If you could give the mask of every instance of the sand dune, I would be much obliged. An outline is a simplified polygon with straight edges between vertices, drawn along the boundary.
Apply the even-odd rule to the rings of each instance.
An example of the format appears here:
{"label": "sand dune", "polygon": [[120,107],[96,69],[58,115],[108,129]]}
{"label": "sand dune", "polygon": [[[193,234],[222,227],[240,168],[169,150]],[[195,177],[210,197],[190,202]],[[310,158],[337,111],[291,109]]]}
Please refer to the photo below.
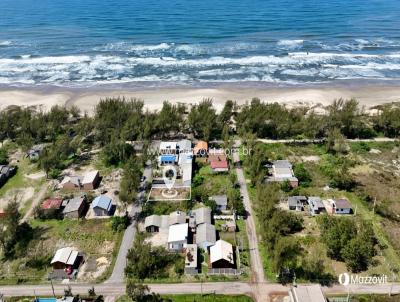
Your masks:
{"label": "sand dune", "polygon": [[337,98],[357,98],[361,104],[367,108],[380,104],[400,101],[400,87],[392,86],[324,87],[291,87],[241,88],[237,86],[229,87],[225,86],[216,88],[170,88],[148,89],[123,89],[119,90],[103,89],[71,89],[59,88],[11,89],[0,89],[0,110],[10,105],[18,105],[23,106],[40,105],[45,111],[55,104],[69,106],[75,105],[90,114],[101,98],[117,96],[134,97],[144,100],[146,108],[153,110],[157,110],[161,107],[164,100],[174,102],[195,103],[205,98],[212,98],[216,107],[219,111],[226,100],[230,99],[242,104],[254,97],[258,97],[263,101],[284,103],[290,106],[305,104],[311,105],[316,104],[327,105]]}

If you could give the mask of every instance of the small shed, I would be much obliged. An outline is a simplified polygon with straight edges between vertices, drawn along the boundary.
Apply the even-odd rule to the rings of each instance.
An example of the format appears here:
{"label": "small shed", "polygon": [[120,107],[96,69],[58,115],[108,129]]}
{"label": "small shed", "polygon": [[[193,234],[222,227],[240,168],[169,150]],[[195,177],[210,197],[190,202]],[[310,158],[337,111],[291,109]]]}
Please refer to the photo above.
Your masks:
{"label": "small shed", "polygon": [[69,200],[64,209],[63,212],[64,217],[71,218],[80,218],[83,214],[85,210],[86,206],[86,199],[85,195],[80,197],[76,197],[72,199]]}
{"label": "small shed", "polygon": [[41,205],[41,208],[44,210],[60,210],[62,206],[63,200],[64,199],[58,198],[51,198],[44,200]]}
{"label": "small shed", "polygon": [[111,210],[112,206],[112,199],[109,197],[105,195],[100,195],[94,199],[91,205],[92,208],[96,216],[106,216],[110,215]]}
{"label": "small shed", "polygon": [[93,190],[97,188],[99,184],[100,180],[100,178],[99,171],[95,170],[93,171],[91,171],[85,174],[83,179],[82,181],[83,189],[88,190]]}
{"label": "small shed", "polygon": [[64,189],[68,190],[72,190],[81,189],[82,185],[81,186],[81,181],[80,177],[76,176],[65,176],[61,183],[61,187]]}
{"label": "small shed", "polygon": [[227,195],[212,195],[214,196],[210,196],[210,199],[215,201],[217,210],[218,211],[220,212],[225,211],[227,210],[228,200]]}
{"label": "small shed", "polygon": [[147,216],[145,219],[145,226],[146,232],[152,233],[159,232],[159,230],[161,226],[161,216],[159,215],[150,215],[152,216]]}
{"label": "small shed", "polygon": [[229,221],[221,225],[221,227],[222,231],[229,232],[235,232],[236,230],[236,223],[233,221]]}

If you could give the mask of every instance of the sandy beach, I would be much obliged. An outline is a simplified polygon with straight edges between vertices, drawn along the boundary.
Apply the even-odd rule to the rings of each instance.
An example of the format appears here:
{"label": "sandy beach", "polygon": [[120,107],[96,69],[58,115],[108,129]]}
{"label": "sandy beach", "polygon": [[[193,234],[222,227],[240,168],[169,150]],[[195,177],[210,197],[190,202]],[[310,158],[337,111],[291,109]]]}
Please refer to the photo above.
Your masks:
{"label": "sandy beach", "polygon": [[226,100],[235,100],[239,105],[249,101],[255,96],[266,102],[274,102],[283,103],[290,107],[302,105],[319,105],[324,106],[330,104],[334,99],[343,98],[355,98],[367,109],[380,104],[392,102],[400,102],[400,86],[374,86],[370,85],[355,87],[289,87],[243,88],[237,87],[197,88],[171,88],[137,89],[92,89],[41,88],[29,89],[4,88],[0,90],[0,110],[10,105],[27,106],[40,106],[45,111],[55,105],[68,106],[74,105],[90,114],[101,98],[121,96],[128,98],[137,98],[145,101],[145,107],[151,110],[157,110],[161,108],[163,101],[167,100],[173,103],[181,102],[186,103],[196,103],[205,98],[211,98],[217,110],[221,109]]}

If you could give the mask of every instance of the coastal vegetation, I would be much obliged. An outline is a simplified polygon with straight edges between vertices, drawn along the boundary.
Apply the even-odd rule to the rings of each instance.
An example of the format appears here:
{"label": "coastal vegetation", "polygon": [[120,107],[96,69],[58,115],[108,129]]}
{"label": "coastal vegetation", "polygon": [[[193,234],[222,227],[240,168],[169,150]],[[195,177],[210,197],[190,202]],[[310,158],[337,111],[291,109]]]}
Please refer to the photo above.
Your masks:
{"label": "coastal vegetation", "polygon": [[[251,155],[242,159],[249,182],[248,188],[254,205],[260,233],[262,239],[260,243],[267,277],[274,278],[275,273],[280,281],[287,282],[295,276],[298,281],[310,281],[325,284],[334,281],[337,274],[345,271],[364,274],[376,274],[384,272],[389,276],[399,273],[399,239],[396,233],[399,223],[396,216],[400,214],[396,197],[398,190],[398,178],[400,171],[398,163],[400,146],[398,142],[343,142],[346,146],[343,151],[328,149],[328,141],[315,143],[262,144],[250,138],[246,142],[254,151]],[[325,214],[318,217],[312,217],[306,212],[292,212],[282,209],[282,205],[288,196],[297,195],[318,196],[323,199],[344,197],[352,202],[354,214],[348,217],[332,217]],[[289,186],[265,184],[264,180],[268,172],[265,164],[278,159],[288,159],[294,166],[293,168],[299,180],[299,187],[293,189]],[[279,219],[283,212],[297,219],[285,218],[275,226],[274,221]],[[294,222],[301,221],[301,227],[293,228]]]}

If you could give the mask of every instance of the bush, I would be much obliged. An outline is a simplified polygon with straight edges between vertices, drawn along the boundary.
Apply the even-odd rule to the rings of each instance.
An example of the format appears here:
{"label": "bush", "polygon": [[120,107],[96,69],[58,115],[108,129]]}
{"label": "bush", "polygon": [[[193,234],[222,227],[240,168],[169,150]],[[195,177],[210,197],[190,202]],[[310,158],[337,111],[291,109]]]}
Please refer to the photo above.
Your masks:
{"label": "bush", "polygon": [[312,180],[310,173],[308,172],[303,163],[295,165],[294,169],[294,173],[296,177],[297,177],[299,181],[301,186],[306,187],[308,187],[310,184]]}
{"label": "bush", "polygon": [[113,216],[111,219],[111,227],[113,231],[118,232],[125,230],[129,225],[130,223],[130,219],[128,215],[126,215],[121,217],[119,216]]}
{"label": "bush", "polygon": [[8,163],[8,155],[7,151],[3,148],[0,148],[0,164],[3,165],[7,165]]}

